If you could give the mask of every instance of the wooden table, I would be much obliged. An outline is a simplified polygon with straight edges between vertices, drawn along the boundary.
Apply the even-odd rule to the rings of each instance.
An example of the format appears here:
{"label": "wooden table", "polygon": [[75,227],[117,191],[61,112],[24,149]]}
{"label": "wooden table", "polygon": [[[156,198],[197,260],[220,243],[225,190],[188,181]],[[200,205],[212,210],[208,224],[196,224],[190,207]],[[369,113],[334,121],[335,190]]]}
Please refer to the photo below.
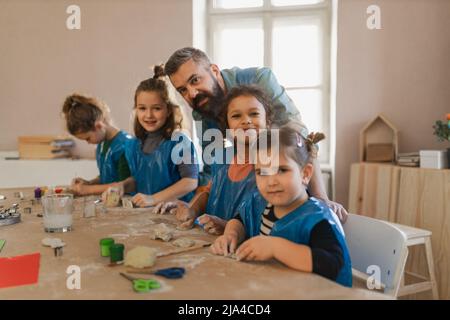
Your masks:
{"label": "wooden table", "polygon": [[[0,289],[0,300],[5,299],[386,299],[385,295],[358,288],[347,288],[317,275],[294,271],[274,261],[258,263],[239,262],[235,260],[211,254],[208,248],[158,258],[154,268],[181,266],[186,268],[186,273],[183,279],[173,280],[152,276],[163,284],[161,288],[146,294],[134,293],[130,282],[118,275],[126,270],[125,266],[109,267],[109,258],[100,257],[99,238],[112,237],[118,242],[125,244],[125,251],[139,245],[155,247],[162,251],[173,250],[173,245],[157,240],[150,240],[148,234],[155,224],[163,222],[172,228],[177,225],[172,215],[156,215],[145,209],[115,209],[92,218],[83,218],[81,214],[82,198],[77,198],[75,204],[73,231],[67,233],[49,234],[44,232],[42,218],[37,217],[37,213],[42,212],[41,205],[34,205],[31,214],[22,213],[22,222],[14,225],[0,227],[0,239],[6,239],[7,243],[0,253],[0,257],[16,256],[38,252],[41,254],[39,278],[38,284]],[[0,201],[0,205],[6,206],[15,202],[21,203],[21,208],[28,207],[33,196],[33,189],[0,189],[0,194],[7,196],[6,200]],[[66,281],[69,276],[66,271],[70,265],[78,265],[81,270],[81,289],[67,290]],[[66,244],[62,257],[55,257],[52,249],[42,246],[41,240],[47,237],[60,237]],[[174,238],[185,237],[200,240],[214,241],[214,237],[207,234],[197,227],[188,231],[175,231]],[[26,200],[21,201],[13,196],[15,191],[23,191]]]}

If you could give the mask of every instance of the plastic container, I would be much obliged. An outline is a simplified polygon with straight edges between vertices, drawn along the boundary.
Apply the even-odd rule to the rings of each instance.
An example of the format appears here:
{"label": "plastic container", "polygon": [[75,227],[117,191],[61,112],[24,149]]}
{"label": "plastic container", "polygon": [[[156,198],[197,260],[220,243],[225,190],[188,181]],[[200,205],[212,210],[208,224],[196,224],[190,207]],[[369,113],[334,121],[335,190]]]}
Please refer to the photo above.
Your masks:
{"label": "plastic container", "polygon": [[421,150],[420,153],[420,168],[424,168],[443,169],[448,168],[447,154],[447,150]]}
{"label": "plastic container", "polygon": [[114,243],[114,239],[110,238],[104,238],[100,240],[100,244],[101,254],[102,257],[106,257],[110,256],[110,248]]}

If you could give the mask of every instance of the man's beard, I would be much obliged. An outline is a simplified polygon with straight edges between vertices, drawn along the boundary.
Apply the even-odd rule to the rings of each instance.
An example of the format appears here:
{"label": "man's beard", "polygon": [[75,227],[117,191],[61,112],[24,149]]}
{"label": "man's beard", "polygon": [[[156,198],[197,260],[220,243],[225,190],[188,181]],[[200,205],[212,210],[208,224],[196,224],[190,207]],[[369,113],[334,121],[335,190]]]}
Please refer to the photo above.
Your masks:
{"label": "man's beard", "polygon": [[[212,93],[199,93],[193,100],[193,109],[200,113],[202,115],[212,120],[219,121],[219,116],[222,111],[225,95],[217,80],[213,77],[214,83]],[[205,105],[201,106],[198,105],[206,96],[209,99]]]}

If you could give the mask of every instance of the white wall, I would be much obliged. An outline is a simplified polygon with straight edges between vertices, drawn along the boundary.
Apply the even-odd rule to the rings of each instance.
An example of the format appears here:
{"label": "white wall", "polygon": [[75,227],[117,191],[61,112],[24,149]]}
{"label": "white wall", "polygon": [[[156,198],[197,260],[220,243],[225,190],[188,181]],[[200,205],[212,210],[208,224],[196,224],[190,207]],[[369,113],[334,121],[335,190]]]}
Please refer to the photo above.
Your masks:
{"label": "white wall", "polygon": [[[192,2],[184,0],[94,0],[61,1],[37,0],[0,0],[0,150],[17,150],[17,135],[60,134],[66,131],[59,115],[64,98],[75,90],[98,96],[110,106],[114,120],[119,128],[130,130],[130,114],[133,104],[134,91],[139,82],[151,76],[150,66],[157,63],[165,62],[172,52],[181,47],[192,44]],[[67,14],[66,8],[75,3],[81,7],[81,30],[67,30],[66,25]],[[93,157],[93,147],[79,141],[77,154]]]}
{"label": "white wall", "polygon": [[[442,119],[450,110],[450,0],[340,0],[338,8],[337,102],[336,107],[336,190],[337,201],[347,204],[350,168],[351,163],[358,161],[359,137],[359,130],[380,112],[385,114],[399,129],[399,152],[411,152],[423,149],[447,149],[448,144],[438,143],[433,133],[432,126],[436,120]],[[366,28],[367,8],[371,4],[379,5],[381,9],[382,29],[371,31]]]}

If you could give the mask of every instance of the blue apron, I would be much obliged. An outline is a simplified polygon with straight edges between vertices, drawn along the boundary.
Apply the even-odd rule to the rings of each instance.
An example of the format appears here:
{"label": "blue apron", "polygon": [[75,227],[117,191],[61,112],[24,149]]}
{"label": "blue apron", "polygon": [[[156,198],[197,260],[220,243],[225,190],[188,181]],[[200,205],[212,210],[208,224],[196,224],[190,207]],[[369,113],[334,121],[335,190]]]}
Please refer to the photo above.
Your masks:
{"label": "blue apron", "polygon": [[[132,139],[127,145],[125,153],[130,169],[132,175],[136,182],[136,192],[151,195],[161,191],[169,187],[177,182],[181,179],[177,166],[172,160],[172,152],[175,147],[179,147],[184,143],[189,143],[190,153],[191,160],[198,165],[193,144],[186,135],[179,134],[183,137],[181,142],[164,139],[157,148],[149,154],[142,152],[142,142],[136,138]],[[179,199],[188,202],[192,199],[194,192],[191,192]]]}
{"label": "blue apron", "polygon": [[225,164],[212,164],[212,183],[207,205],[206,209],[206,213],[212,215],[217,216],[225,220],[231,220],[237,213],[237,209],[245,197],[250,194],[257,192],[255,176],[254,170],[252,170],[246,178],[241,181],[235,182],[228,177],[228,171],[231,165]]}
{"label": "blue apron", "polygon": [[119,132],[112,140],[109,148],[103,158],[102,151],[104,142],[97,145],[96,152],[96,158],[97,164],[100,174],[100,184],[107,184],[119,181],[118,166],[118,162],[121,157],[124,153],[125,146],[126,142],[132,139],[132,136],[123,131],[119,131]]}
{"label": "blue apron", "polygon": [[[311,232],[315,225],[323,220],[327,220],[330,224],[335,235],[343,251],[344,263],[335,281],[345,286],[352,287],[352,274],[350,257],[344,237],[337,224],[336,218],[328,207],[317,199],[311,197],[301,206],[274,223],[270,235],[284,238],[290,241],[300,244],[308,245]],[[247,197],[238,210],[245,227],[247,237],[259,236],[262,215],[268,202],[259,194],[254,194],[254,197]]]}

